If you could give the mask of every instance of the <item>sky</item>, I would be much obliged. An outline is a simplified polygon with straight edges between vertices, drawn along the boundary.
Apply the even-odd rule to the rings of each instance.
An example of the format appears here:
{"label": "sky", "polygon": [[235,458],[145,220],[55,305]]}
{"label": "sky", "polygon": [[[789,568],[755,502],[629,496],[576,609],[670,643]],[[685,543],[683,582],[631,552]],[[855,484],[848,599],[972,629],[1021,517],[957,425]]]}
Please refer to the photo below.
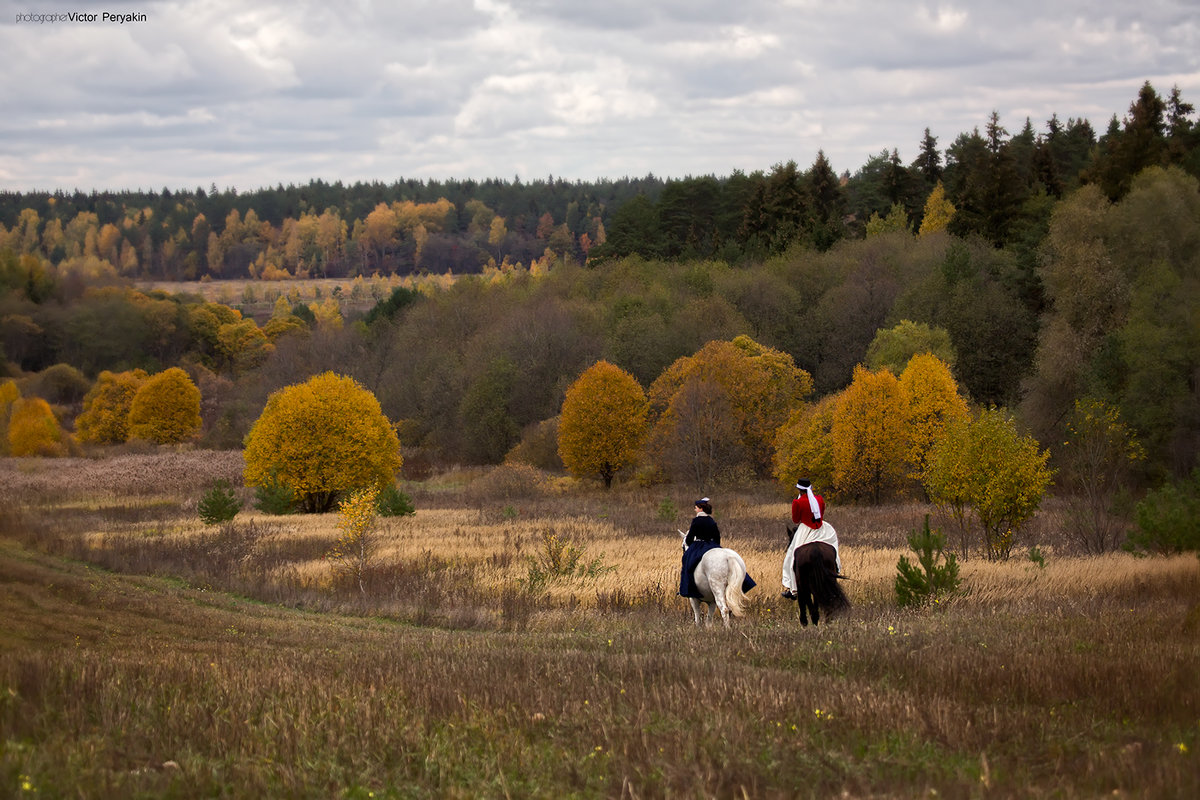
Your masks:
{"label": "sky", "polygon": [[856,172],[874,155],[895,149],[906,164],[915,158],[926,127],[944,152],[960,134],[984,128],[993,110],[1011,134],[1029,119],[1038,133],[1050,117],[1088,119],[1101,134],[1114,114],[1123,118],[1146,80],[1164,97],[1177,85],[1184,100],[1200,108],[1200,3],[1195,0],[955,0],[947,3],[894,0],[469,0],[325,1],[182,0],[99,2],[47,0],[0,0],[0,191],[253,188],[295,183],[497,178],[593,180],[652,175],[667,178],[760,171],[791,160],[805,170],[822,150],[836,171]]}

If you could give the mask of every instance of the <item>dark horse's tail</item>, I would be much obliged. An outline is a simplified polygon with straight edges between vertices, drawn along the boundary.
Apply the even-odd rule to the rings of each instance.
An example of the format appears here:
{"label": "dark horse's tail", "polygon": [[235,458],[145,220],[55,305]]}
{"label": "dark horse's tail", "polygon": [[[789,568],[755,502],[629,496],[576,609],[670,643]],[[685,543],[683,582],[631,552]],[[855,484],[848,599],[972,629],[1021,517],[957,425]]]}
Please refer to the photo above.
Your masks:
{"label": "dark horse's tail", "polygon": [[824,613],[831,616],[850,607],[850,602],[839,584],[836,561],[820,563],[812,565],[815,573],[813,577],[814,595],[819,606]]}

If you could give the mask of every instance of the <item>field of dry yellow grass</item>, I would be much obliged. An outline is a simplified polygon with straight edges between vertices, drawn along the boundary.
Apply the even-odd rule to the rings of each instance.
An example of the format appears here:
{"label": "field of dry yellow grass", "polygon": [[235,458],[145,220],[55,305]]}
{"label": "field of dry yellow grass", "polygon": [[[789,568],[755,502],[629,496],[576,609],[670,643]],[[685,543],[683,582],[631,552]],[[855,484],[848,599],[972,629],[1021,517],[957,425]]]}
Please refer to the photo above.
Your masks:
{"label": "field of dry yellow grass", "polygon": [[[1049,501],[1008,562],[962,561],[963,593],[931,608],[899,609],[892,594],[897,562],[929,509],[920,504],[829,508],[839,532],[851,612],[816,629],[799,627],[795,606],[777,597],[787,499],[762,486],[713,497],[726,544],[740,551],[759,585],[732,631],[694,629],[689,603],[676,595],[680,544],[692,498],[681,489],[618,487],[611,491],[522,468],[463,469],[404,484],[417,514],[380,520],[365,582],[343,581],[328,555],[339,535],[337,515],[268,516],[250,509],[250,490],[236,490],[247,506],[230,524],[204,526],[196,513],[201,495],[220,477],[240,488],[241,453],[184,451],[85,459],[0,459],[0,795],[106,797],[278,796],[301,797],[933,797],[1185,797],[1200,791],[1200,562],[1193,556],[1078,555],[1060,533],[1057,506]],[[532,578],[550,543],[569,544],[586,570],[540,583]]]}

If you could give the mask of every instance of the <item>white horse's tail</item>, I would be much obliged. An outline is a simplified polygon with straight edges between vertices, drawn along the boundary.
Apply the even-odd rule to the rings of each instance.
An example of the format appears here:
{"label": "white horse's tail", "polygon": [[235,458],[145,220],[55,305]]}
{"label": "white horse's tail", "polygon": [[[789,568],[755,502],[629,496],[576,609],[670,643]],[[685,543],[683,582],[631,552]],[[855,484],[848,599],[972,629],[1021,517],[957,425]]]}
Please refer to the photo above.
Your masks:
{"label": "white horse's tail", "polygon": [[742,589],[743,583],[747,570],[743,561],[736,553],[730,552],[727,557],[729,568],[729,576],[725,591],[725,600],[729,613],[734,616],[742,616],[745,610],[746,596]]}

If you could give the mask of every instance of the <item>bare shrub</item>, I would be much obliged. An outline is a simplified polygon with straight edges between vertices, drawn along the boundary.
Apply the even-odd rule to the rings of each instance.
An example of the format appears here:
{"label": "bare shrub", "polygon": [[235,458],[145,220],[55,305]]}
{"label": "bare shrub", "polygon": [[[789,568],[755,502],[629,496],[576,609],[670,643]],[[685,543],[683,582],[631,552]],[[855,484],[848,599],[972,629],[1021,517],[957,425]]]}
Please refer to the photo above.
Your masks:
{"label": "bare shrub", "polygon": [[471,490],[484,500],[503,501],[534,498],[540,496],[546,489],[546,474],[535,467],[521,463],[511,463],[498,466],[470,484]]}

